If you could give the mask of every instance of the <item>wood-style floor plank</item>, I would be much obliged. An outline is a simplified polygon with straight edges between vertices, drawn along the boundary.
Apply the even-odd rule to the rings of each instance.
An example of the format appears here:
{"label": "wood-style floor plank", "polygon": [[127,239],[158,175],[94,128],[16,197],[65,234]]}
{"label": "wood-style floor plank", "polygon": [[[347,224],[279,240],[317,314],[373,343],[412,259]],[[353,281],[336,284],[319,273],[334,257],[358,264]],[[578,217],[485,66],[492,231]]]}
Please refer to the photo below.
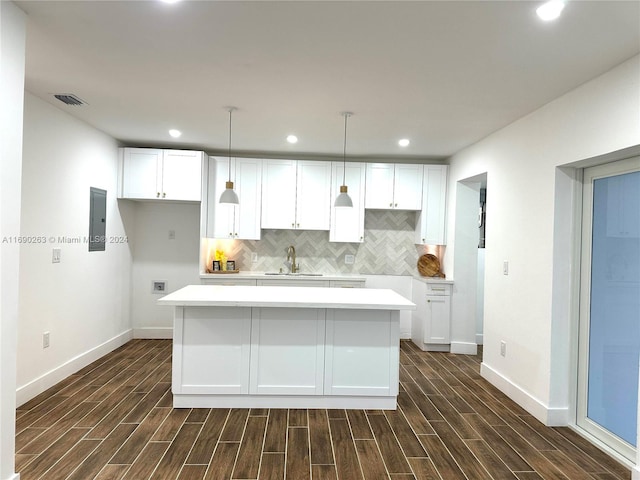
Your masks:
{"label": "wood-style floor plank", "polygon": [[170,340],[133,340],[79,371],[16,409],[16,467],[23,480],[145,480],[154,479],[205,480],[308,480],[631,480],[630,470],[568,428],[547,428],[480,376],[481,356],[460,356],[447,353],[423,352],[410,342],[402,341],[398,410],[291,409],[172,409]]}
{"label": "wood-style floor plank", "polygon": [[311,457],[311,464],[334,464],[333,452],[331,446],[331,440],[329,428],[329,422],[326,410],[322,409],[308,410],[309,424],[309,430]]}

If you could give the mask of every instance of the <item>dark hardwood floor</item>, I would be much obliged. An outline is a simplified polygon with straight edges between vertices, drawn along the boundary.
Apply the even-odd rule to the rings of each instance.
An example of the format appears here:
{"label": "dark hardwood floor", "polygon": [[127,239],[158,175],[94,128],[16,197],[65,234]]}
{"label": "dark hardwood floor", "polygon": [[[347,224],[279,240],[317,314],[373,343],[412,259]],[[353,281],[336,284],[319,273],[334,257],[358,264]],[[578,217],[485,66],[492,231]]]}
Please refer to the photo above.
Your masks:
{"label": "dark hardwood floor", "polygon": [[165,340],[134,340],[71,376],[17,409],[16,464],[22,480],[41,479],[167,479],[356,480],[360,479],[425,480],[489,479],[536,480],[626,480],[632,478],[628,469],[600,451],[568,428],[547,428],[479,376],[480,357],[420,352],[411,342],[402,341],[398,407],[397,411],[244,409],[172,409],[170,389],[171,371],[171,343]]}

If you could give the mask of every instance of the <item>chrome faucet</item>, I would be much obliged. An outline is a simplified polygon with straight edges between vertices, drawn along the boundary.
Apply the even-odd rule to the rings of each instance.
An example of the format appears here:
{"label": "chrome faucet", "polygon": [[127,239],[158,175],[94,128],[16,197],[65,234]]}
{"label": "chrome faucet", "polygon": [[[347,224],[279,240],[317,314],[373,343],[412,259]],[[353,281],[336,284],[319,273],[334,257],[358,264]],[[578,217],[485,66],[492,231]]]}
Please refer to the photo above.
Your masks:
{"label": "chrome faucet", "polygon": [[294,245],[290,245],[287,249],[287,261],[291,261],[291,265],[290,270],[291,273],[296,273],[299,271],[299,267],[296,263],[296,253]]}

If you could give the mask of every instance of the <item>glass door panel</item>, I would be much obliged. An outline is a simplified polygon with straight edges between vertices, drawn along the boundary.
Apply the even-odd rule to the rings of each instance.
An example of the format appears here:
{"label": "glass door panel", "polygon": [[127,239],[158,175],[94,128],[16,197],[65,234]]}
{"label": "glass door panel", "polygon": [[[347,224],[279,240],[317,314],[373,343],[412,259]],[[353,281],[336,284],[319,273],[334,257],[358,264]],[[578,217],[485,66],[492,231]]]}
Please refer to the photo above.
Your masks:
{"label": "glass door panel", "polygon": [[[580,328],[581,332],[578,413],[577,423],[624,456],[634,459],[637,440],[638,385],[640,346],[640,171],[624,171],[628,166],[640,168],[640,158],[585,170],[585,184],[583,227],[583,248]],[[616,174],[621,167],[624,172]]]}

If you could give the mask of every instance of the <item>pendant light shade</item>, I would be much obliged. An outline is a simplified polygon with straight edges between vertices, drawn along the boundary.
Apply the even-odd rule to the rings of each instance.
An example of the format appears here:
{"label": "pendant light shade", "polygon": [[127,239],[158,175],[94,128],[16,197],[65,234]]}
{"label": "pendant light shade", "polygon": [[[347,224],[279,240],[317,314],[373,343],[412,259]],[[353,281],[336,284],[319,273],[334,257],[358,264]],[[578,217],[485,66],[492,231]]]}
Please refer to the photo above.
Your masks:
{"label": "pendant light shade", "polygon": [[237,194],[234,190],[234,184],[231,180],[231,145],[232,123],[232,113],[235,109],[235,107],[228,107],[229,115],[229,133],[228,156],[228,167],[229,171],[228,180],[226,183],[226,187],[219,200],[219,203],[226,204],[239,204],[239,199]]}
{"label": "pendant light shade", "polygon": [[351,112],[341,112],[344,117],[344,132],[343,155],[343,181],[340,187],[340,193],[337,197],[334,204],[335,207],[353,207],[353,203],[351,198],[348,194],[348,188],[345,181],[346,177],[346,153],[347,131],[347,118],[354,114]]}

